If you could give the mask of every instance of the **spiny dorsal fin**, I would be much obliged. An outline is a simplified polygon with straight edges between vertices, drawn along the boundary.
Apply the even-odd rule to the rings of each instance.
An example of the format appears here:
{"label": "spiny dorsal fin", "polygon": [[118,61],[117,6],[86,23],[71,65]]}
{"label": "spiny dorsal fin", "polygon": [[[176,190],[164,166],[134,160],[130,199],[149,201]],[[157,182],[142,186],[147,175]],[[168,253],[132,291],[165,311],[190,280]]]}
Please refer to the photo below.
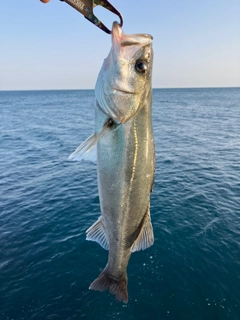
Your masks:
{"label": "spiny dorsal fin", "polygon": [[150,210],[149,207],[145,215],[142,227],[139,234],[137,238],[133,244],[130,250],[133,252],[147,249],[149,247],[154,244],[154,237],[153,232],[150,215]]}
{"label": "spiny dorsal fin", "polygon": [[94,241],[100,244],[104,249],[108,250],[108,242],[103,224],[102,222],[102,218],[100,217],[86,232],[86,240]]}

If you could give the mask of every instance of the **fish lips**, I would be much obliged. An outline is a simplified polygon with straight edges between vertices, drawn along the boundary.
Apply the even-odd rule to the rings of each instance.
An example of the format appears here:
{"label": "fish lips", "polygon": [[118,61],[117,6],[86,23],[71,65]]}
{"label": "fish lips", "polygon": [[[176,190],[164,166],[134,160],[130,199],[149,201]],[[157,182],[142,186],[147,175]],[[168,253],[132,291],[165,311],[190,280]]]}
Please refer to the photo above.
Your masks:
{"label": "fish lips", "polygon": [[[153,39],[153,37],[149,34],[137,34],[127,35],[123,33],[122,29],[119,24],[115,21],[112,26],[112,50],[117,56],[121,54],[122,58],[129,59],[136,53],[140,46],[141,47],[146,46],[151,44]],[[128,47],[127,49],[125,48]]]}

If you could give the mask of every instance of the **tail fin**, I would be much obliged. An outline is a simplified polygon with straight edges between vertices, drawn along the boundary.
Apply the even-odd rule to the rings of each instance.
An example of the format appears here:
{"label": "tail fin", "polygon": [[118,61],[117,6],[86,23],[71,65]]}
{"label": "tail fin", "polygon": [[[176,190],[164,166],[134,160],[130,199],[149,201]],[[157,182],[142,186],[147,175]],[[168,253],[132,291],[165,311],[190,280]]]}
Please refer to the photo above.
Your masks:
{"label": "tail fin", "polygon": [[99,277],[94,280],[90,286],[89,289],[93,290],[100,291],[108,290],[111,294],[115,295],[116,299],[125,303],[129,302],[128,301],[127,283],[127,279],[126,274],[119,280],[112,279],[107,273],[104,269],[103,271],[99,276]]}

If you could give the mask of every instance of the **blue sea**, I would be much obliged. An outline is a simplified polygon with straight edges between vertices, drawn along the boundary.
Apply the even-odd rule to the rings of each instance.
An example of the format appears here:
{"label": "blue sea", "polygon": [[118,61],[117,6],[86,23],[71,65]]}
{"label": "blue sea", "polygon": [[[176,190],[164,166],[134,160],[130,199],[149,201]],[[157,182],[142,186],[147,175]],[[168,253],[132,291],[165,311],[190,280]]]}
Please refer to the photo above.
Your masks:
{"label": "blue sea", "polygon": [[0,117],[1,121],[0,140],[0,320],[70,320],[74,319],[159,320],[240,320],[240,88],[224,88],[200,89],[153,89],[153,123],[156,152],[156,169],[154,190],[151,196],[151,214],[155,237],[155,243],[150,249],[132,254],[128,268],[129,304],[119,303],[110,293],[90,291],[88,287],[104,267],[107,261],[107,252],[96,243],[85,240],[85,230],[97,220],[100,213],[97,185],[96,164],[89,162],[71,162],[66,159],[94,130],[94,91],[30,91],[0,92]]}

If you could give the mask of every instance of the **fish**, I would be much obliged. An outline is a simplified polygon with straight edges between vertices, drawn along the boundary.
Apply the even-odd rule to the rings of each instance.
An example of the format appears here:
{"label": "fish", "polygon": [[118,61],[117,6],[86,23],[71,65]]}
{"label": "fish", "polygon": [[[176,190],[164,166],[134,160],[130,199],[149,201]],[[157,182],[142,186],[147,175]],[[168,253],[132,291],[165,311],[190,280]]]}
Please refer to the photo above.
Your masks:
{"label": "fish", "polygon": [[91,284],[89,289],[100,291],[108,290],[117,300],[128,303],[127,268],[130,257],[133,252],[148,249],[154,242],[154,237],[150,214],[150,195],[153,189],[155,166],[155,156],[152,123],[152,65],[153,61],[152,36],[148,34],[136,34],[126,35],[116,21],[112,27],[112,46],[109,54],[104,61],[98,76],[95,88],[96,103],[95,110],[95,132],[68,157],[72,160],[97,160],[97,166],[98,188],[101,212],[100,218],[86,231],[86,239],[99,243],[104,249],[108,250],[108,260],[106,266],[100,274]]}

